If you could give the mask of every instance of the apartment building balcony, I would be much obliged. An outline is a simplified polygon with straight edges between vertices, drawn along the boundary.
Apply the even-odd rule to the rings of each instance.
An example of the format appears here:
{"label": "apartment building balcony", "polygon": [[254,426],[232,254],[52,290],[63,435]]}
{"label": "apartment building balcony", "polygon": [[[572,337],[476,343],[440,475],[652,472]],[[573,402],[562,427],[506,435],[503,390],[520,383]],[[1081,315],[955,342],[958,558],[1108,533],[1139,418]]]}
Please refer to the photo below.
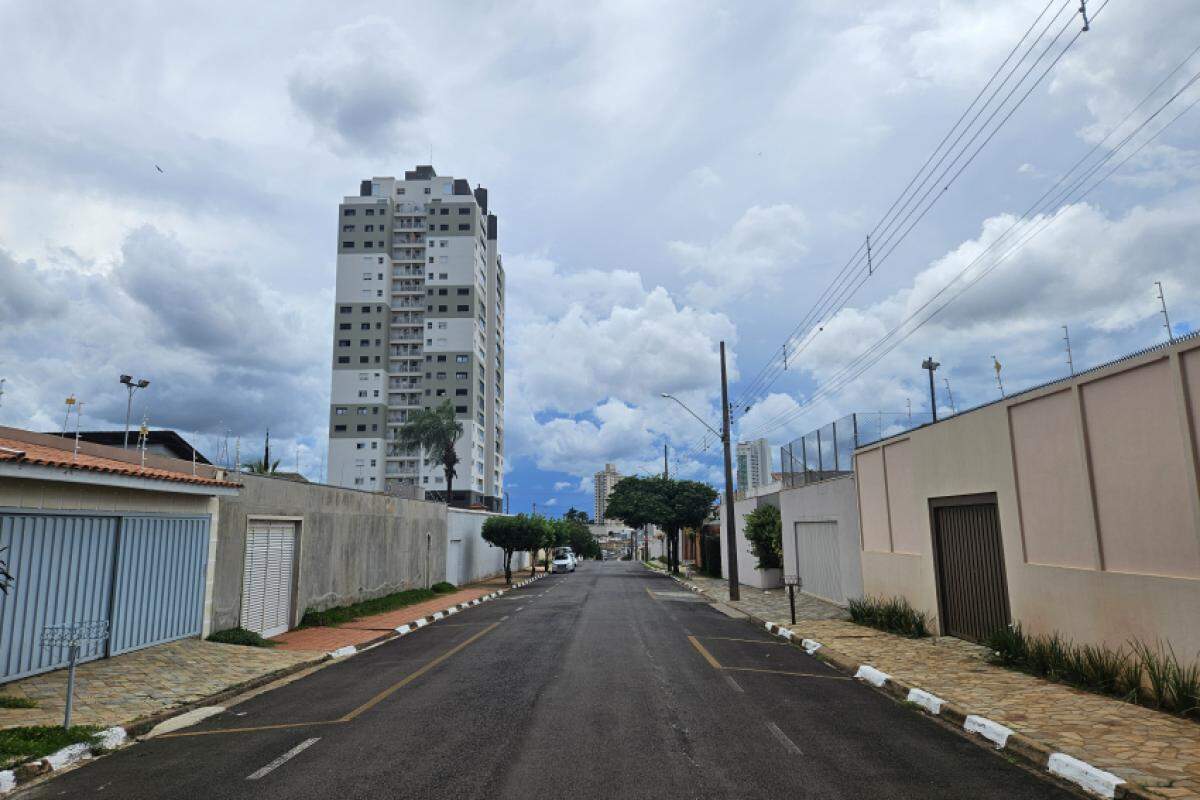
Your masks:
{"label": "apartment building balcony", "polygon": [[393,285],[392,290],[392,295],[398,295],[402,294],[411,295],[415,294],[425,296],[425,289],[423,284],[417,283],[410,281],[402,281],[397,285]]}
{"label": "apartment building balcony", "polygon": [[414,390],[420,388],[420,382],[409,378],[402,378],[392,377],[389,382],[388,386],[389,390]]}
{"label": "apartment building balcony", "polygon": [[400,268],[393,268],[392,275],[393,278],[424,278],[424,272],[422,267],[410,267]]}
{"label": "apartment building balcony", "polygon": [[413,394],[389,394],[388,401],[388,407],[391,409],[396,409],[415,410],[421,407],[421,397],[418,392]]}
{"label": "apartment building balcony", "polygon": [[425,240],[423,233],[396,233],[393,239],[393,248],[397,245],[402,245],[423,244]]}
{"label": "apartment building balcony", "polygon": [[414,356],[418,356],[422,354],[422,349],[419,345],[403,344],[400,344],[391,346],[389,354],[391,358],[410,358]]}
{"label": "apartment building balcony", "polygon": [[393,313],[390,323],[390,327],[395,328],[401,327],[406,328],[418,328],[422,327],[424,320],[423,310],[421,311],[412,311]]}

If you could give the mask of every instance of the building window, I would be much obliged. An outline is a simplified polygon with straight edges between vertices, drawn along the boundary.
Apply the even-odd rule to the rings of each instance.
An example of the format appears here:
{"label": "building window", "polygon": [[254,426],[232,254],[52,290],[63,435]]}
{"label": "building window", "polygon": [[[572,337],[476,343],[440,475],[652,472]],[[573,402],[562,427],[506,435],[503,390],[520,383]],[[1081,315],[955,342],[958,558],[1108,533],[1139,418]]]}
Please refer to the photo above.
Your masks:
{"label": "building window", "polygon": [[354,231],[355,227],[353,224],[347,224],[342,226],[342,232],[350,232]]}
{"label": "building window", "polygon": [[457,306],[457,312],[465,312],[470,310],[470,305],[461,305],[461,304]]}
{"label": "building window", "polygon": [[334,428],[335,432],[345,432],[346,430],[346,425],[342,424],[344,425],[335,425]]}
{"label": "building window", "polygon": [[467,372],[456,372],[456,379],[461,380],[467,380],[469,376]]}
{"label": "building window", "polygon": [[356,426],[356,431],[361,432],[365,432],[366,430],[366,425],[364,424],[360,424]]}
{"label": "building window", "polygon": [[368,339],[361,339],[359,344],[361,345],[359,346],[365,347],[370,346],[370,340]]}
{"label": "building window", "polygon": [[351,340],[345,339],[340,339],[338,342],[339,347],[347,347],[351,346]]}
{"label": "building window", "polygon": [[339,306],[339,313],[352,313],[352,306]]}
{"label": "building window", "polygon": [[457,288],[457,294],[461,296],[469,295],[470,291],[468,288]]}
{"label": "building window", "polygon": [[448,279],[448,274],[446,273],[440,273],[439,275],[439,279],[444,280]]}
{"label": "building window", "polygon": [[470,209],[467,207],[460,207],[457,212],[461,215],[466,215],[470,213]]}
{"label": "building window", "polygon": [[354,241],[343,241],[343,249],[354,249]]}
{"label": "building window", "polygon": [[464,405],[465,406],[455,406],[455,414],[466,414],[468,411],[468,407]]}
{"label": "building window", "polygon": [[361,323],[360,328],[362,330],[368,331],[372,328],[370,328],[370,323]]}
{"label": "building window", "polygon": [[468,363],[468,356],[465,354],[460,354],[455,356],[456,363]]}
{"label": "building window", "polygon": [[361,311],[364,313],[370,313],[371,309],[370,305],[365,305],[361,307]]}
{"label": "building window", "polygon": [[366,447],[365,443],[361,442],[357,442],[356,445],[356,449],[360,450],[365,448]]}
{"label": "building window", "polygon": [[444,231],[448,231],[449,229],[449,225],[447,224],[440,224],[439,226],[439,230]]}
{"label": "building window", "polygon": [[375,212],[376,211],[372,208],[367,208],[364,212],[366,216],[374,216]]}
{"label": "building window", "polygon": [[456,396],[468,396],[468,390],[464,388],[460,388],[455,390]]}
{"label": "building window", "polygon": [[351,324],[349,323],[342,323],[340,324],[339,325],[339,330],[350,330],[351,328]]}
{"label": "building window", "polygon": [[438,311],[443,313],[448,311],[448,306],[444,305],[439,305],[438,307]]}
{"label": "building window", "polygon": [[375,226],[373,225],[367,225],[363,228],[365,232],[374,232]]}
{"label": "building window", "polygon": [[424,190],[424,194],[429,195],[427,194],[431,194],[431,188],[429,187],[425,187]]}
{"label": "building window", "polygon": [[369,357],[364,355],[365,356],[360,356],[360,360],[359,363],[367,364],[371,362],[370,361]]}
{"label": "building window", "polygon": [[469,231],[470,229],[470,225],[468,224],[459,224],[458,226],[458,230],[461,231]]}
{"label": "building window", "polygon": [[447,373],[445,372],[438,372],[437,375],[437,379],[442,380],[446,379]]}
{"label": "building window", "polygon": [[339,416],[344,415],[348,412],[348,407],[335,407],[335,415]]}
{"label": "building window", "polygon": [[443,288],[438,290],[439,297],[440,296],[446,296],[448,293],[448,289]]}
{"label": "building window", "polygon": [[344,216],[349,217],[357,215],[355,209],[348,208],[343,210]]}
{"label": "building window", "polygon": [[358,415],[364,415],[364,416],[368,414],[368,408],[364,406],[365,407],[360,407],[355,410]]}
{"label": "building window", "polygon": [[449,215],[450,211],[448,207],[444,207],[439,210],[440,215]]}
{"label": "building window", "polygon": [[350,364],[350,356],[338,356],[338,364]]}
{"label": "building window", "polygon": [[447,356],[445,355],[438,355],[436,360],[440,363],[443,363],[447,361]]}

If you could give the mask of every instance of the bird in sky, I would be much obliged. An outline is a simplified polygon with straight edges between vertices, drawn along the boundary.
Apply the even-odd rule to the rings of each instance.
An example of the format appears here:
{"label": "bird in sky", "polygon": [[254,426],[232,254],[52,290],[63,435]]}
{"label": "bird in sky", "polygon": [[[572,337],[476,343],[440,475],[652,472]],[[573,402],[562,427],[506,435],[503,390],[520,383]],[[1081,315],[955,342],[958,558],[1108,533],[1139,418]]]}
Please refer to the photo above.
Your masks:
{"label": "bird in sky", "polygon": [[159,165],[155,164],[155,166],[156,170],[160,173],[164,173],[165,175],[164,171]]}

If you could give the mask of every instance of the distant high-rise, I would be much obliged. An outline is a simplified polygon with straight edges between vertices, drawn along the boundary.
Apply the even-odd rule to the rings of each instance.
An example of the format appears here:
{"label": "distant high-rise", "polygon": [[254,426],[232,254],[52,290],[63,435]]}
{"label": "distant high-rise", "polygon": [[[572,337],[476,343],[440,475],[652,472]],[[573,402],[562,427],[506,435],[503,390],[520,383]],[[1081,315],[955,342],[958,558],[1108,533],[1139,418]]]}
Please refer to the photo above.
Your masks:
{"label": "distant high-rise", "polygon": [[454,482],[454,501],[464,505],[480,504],[498,511],[503,494],[504,271],[497,247],[497,217],[488,212],[488,192],[483,186],[472,189],[467,180],[438,176],[432,166],[418,166],[399,179],[387,177],[361,181],[359,195],[345,197],[339,206],[328,480],[332,484],[381,492],[409,485],[444,494],[446,487],[439,455],[402,447],[394,441],[399,427],[415,412],[450,401],[465,430],[455,446],[459,461]]}
{"label": "distant high-rise", "polygon": [[771,450],[767,438],[761,438],[748,442],[738,442],[737,447],[737,487],[742,490],[747,491],[770,483],[772,479],[771,469],[772,465]]}
{"label": "distant high-rise", "polygon": [[594,473],[594,512],[593,521],[597,523],[604,523],[604,515],[608,498],[616,484],[622,477],[616,469],[615,464],[607,463],[604,470]]}

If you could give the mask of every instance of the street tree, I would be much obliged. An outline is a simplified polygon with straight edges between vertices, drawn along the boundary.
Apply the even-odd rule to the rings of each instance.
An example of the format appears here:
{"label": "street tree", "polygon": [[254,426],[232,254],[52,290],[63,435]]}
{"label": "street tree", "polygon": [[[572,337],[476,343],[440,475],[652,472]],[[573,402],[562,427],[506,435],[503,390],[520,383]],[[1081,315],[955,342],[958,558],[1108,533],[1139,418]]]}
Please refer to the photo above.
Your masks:
{"label": "street tree", "polygon": [[491,516],[485,520],[482,530],[482,539],[501,549],[504,557],[504,570],[506,583],[512,584],[511,559],[515,552],[535,552],[543,538],[543,525],[541,519],[521,514],[514,516]]}
{"label": "street tree", "polygon": [[451,500],[453,480],[456,476],[456,465],[459,461],[455,448],[455,444],[464,431],[463,424],[456,419],[452,403],[448,399],[438,407],[415,412],[409,418],[398,430],[396,440],[403,446],[421,448],[424,452],[438,458],[443,467],[446,484],[445,502],[448,506]]}
{"label": "street tree", "polygon": [[667,541],[668,567],[672,572],[679,572],[679,533],[684,528],[699,528],[709,514],[718,494],[710,486],[696,481],[670,479],[659,476],[645,477],[635,476],[619,480],[608,500],[605,516],[621,520],[632,527],[640,528],[648,524],[655,524],[662,528]]}
{"label": "street tree", "polygon": [[[604,514],[606,518],[619,520],[634,530],[640,530],[666,516],[667,510],[662,493],[653,482],[662,479],[631,476],[617,482],[607,500]],[[632,546],[636,551],[636,536]]]}

